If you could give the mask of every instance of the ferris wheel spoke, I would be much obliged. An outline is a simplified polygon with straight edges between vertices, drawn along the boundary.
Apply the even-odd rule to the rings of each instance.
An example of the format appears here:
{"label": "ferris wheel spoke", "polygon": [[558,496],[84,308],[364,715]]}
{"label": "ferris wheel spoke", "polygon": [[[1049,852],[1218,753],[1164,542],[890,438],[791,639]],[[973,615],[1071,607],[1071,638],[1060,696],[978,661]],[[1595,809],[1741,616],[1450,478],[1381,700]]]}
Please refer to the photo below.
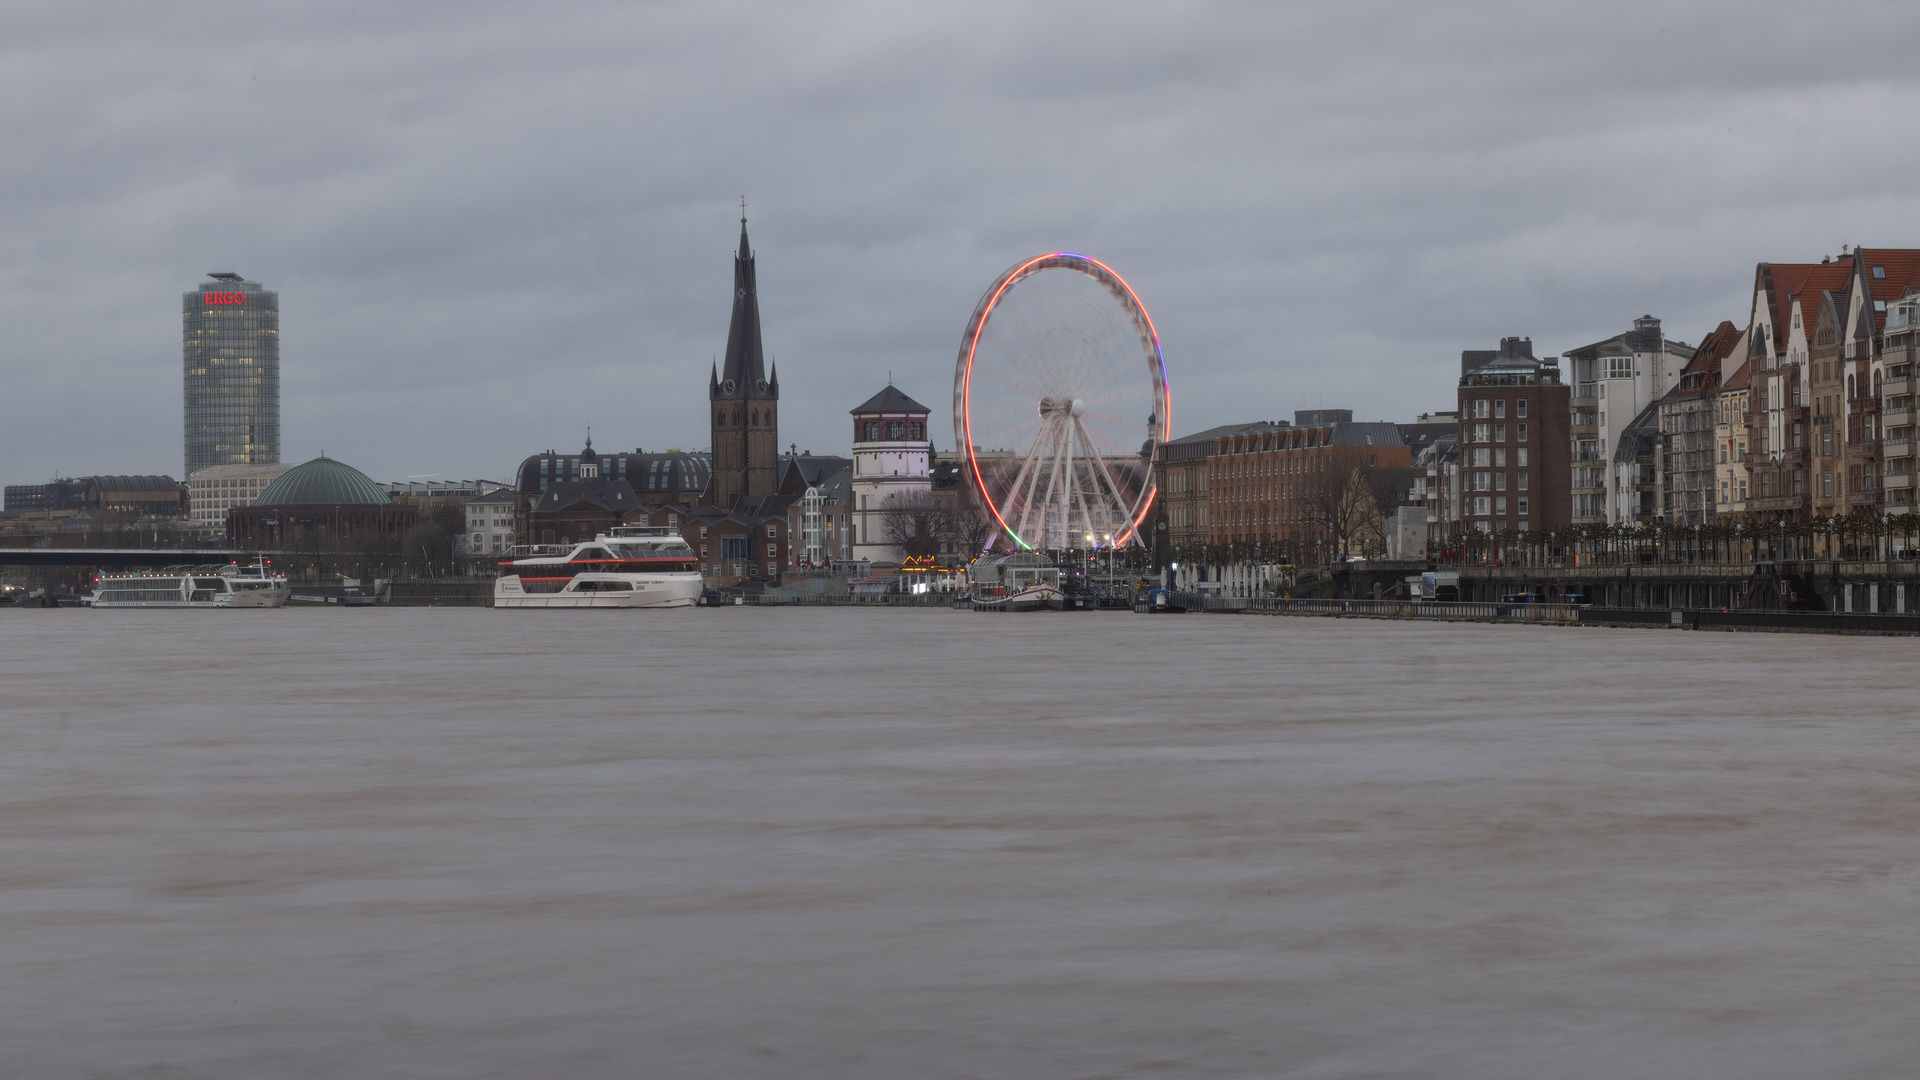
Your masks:
{"label": "ferris wheel spoke", "polygon": [[1014,493],[1019,495],[1020,523],[1020,533],[1017,539],[1033,547],[1028,539],[1033,533],[1032,516],[1037,508],[1034,496],[1042,473],[1046,471],[1046,459],[1050,454],[1053,441],[1056,435],[1049,424],[1043,424],[1029,449],[1027,460],[1033,467],[1023,494],[1017,488]]}
{"label": "ferris wheel spoke", "polygon": [[[1057,467],[1052,467],[1057,458],[1057,430],[1050,424],[1046,433],[1051,438],[1047,450],[1050,460],[1044,469],[1036,471],[1033,478],[1033,486],[1029,488],[1029,497],[1023,501],[1021,518],[1022,528],[1022,540],[1033,546],[1044,546],[1045,535],[1036,536],[1033,527],[1033,517],[1037,512],[1042,534],[1045,530],[1045,517],[1050,506],[1059,477]],[[1032,491],[1037,487],[1041,470],[1047,472],[1047,484],[1044,496],[1036,503],[1031,497]],[[1042,540],[1042,545],[1032,545],[1029,536]]]}
{"label": "ferris wheel spoke", "polygon": [[1098,476],[1105,484],[1116,505],[1130,518],[1131,514],[1131,505],[1127,499],[1121,492],[1119,483],[1108,468],[1104,460],[1098,460],[1097,469]]}

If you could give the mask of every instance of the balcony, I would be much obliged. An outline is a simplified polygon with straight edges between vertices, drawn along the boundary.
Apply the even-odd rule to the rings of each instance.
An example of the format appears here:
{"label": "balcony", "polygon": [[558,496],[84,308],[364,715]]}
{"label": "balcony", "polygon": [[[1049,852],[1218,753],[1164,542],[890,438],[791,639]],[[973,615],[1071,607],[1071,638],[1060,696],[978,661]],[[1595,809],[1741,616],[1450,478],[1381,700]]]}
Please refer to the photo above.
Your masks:
{"label": "balcony", "polygon": [[1910,474],[1889,474],[1882,477],[1883,486],[1889,491],[1900,490],[1908,490],[1914,488],[1914,476]]}

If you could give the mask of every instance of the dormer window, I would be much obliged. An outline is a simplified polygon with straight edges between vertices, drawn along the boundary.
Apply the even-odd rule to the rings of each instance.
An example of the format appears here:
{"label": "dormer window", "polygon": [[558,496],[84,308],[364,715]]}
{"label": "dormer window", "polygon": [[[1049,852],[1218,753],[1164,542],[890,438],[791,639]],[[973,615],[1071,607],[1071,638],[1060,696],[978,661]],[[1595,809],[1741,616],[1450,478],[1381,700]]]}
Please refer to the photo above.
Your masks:
{"label": "dormer window", "polygon": [[1871,266],[1872,275],[1875,280],[1884,280],[1886,276],[1884,266],[1879,265]]}

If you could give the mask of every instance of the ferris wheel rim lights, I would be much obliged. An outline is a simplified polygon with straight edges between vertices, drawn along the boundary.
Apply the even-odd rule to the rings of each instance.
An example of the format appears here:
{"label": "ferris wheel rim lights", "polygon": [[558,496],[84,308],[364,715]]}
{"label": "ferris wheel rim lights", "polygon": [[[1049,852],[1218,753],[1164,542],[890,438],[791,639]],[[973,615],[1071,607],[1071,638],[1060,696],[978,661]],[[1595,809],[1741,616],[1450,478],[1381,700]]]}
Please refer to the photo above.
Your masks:
{"label": "ferris wheel rim lights", "polygon": [[[974,488],[1000,528],[1023,549],[1034,550],[1005,519],[989,491],[975,452],[970,401],[975,358],[980,344],[980,334],[1004,294],[1018,281],[1042,270],[1060,268],[1076,270],[1124,292],[1127,303],[1144,324],[1163,393],[1156,404],[1158,432],[1171,433],[1171,389],[1160,339],[1149,311],[1125,278],[1101,260],[1077,253],[1057,251],[1030,258],[1005,271],[987,291],[971,316],[965,333],[959,377],[956,381],[956,415],[960,422],[960,440]],[[1112,547],[1122,547],[1137,536],[1159,494],[1148,462],[1145,497],[1125,532],[1110,542]],[[1148,433],[1151,440],[1162,444],[1168,435]]]}

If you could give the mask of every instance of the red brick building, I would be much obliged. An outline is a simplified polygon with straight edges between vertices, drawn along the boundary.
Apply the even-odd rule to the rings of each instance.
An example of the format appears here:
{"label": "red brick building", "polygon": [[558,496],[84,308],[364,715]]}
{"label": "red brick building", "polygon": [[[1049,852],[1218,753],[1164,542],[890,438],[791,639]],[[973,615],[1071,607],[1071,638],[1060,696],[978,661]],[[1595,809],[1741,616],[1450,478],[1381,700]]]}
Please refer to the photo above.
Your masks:
{"label": "red brick building", "polygon": [[[1562,383],[1557,363],[1534,359],[1526,339],[1508,338],[1493,357],[1464,371],[1458,387],[1459,515],[1453,523],[1454,531],[1547,531],[1564,529],[1571,524],[1570,388]],[[1486,354],[1468,353],[1462,360],[1478,360]]]}

